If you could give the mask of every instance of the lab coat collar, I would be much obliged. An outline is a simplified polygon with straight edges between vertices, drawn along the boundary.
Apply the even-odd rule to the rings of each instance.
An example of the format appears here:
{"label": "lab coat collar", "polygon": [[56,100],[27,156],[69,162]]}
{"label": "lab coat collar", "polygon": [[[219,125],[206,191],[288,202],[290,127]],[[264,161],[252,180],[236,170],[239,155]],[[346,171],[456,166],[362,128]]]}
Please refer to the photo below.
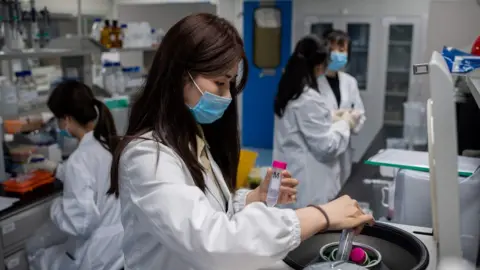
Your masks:
{"label": "lab coat collar", "polygon": [[79,142],[79,143],[78,147],[83,146],[87,144],[93,140],[95,139],[93,135],[93,131],[88,131],[90,132],[87,132]]}
{"label": "lab coat collar", "polygon": [[[222,173],[220,169],[216,163],[215,163],[213,158],[209,150],[208,145],[203,136],[203,132],[200,126],[200,136],[196,135],[197,147],[197,158],[200,162],[202,152],[205,151],[210,162],[210,166],[214,175],[218,181],[220,187],[220,191],[225,195],[225,197],[228,201],[228,206],[229,210],[231,206],[230,207],[231,196],[230,191],[225,181]],[[206,183],[208,188],[215,188],[211,186],[210,187],[209,182],[214,185],[216,189],[216,185],[217,184],[213,183],[214,179]],[[208,176],[204,174],[204,179],[207,179]],[[223,201],[223,198],[216,198],[221,200],[219,201]]]}

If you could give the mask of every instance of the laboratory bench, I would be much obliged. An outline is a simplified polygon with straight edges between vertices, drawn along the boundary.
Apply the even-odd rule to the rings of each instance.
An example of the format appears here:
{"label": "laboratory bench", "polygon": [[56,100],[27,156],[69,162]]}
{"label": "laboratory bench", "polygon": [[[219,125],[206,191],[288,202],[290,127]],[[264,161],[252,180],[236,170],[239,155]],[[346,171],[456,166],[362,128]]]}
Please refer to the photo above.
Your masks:
{"label": "laboratory bench", "polygon": [[4,192],[0,187],[0,196],[18,198],[19,200],[14,203],[9,207],[0,212],[0,227],[1,231],[0,240],[0,256],[3,260],[3,263],[0,263],[0,270],[28,270],[28,264],[24,248],[26,240],[34,233],[36,229],[42,225],[49,217],[50,206],[54,198],[61,194],[63,187],[62,183],[58,180],[53,183],[39,187],[32,191],[21,195]]}

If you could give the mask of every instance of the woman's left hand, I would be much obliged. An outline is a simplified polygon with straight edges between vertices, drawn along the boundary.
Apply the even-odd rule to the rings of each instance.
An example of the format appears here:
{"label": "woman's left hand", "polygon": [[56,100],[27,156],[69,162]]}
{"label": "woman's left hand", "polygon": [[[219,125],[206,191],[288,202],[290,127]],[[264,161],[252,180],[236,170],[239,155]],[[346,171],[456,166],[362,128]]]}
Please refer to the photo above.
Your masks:
{"label": "woman's left hand", "polygon": [[[296,195],[297,191],[296,188],[298,184],[298,180],[293,178],[292,178],[291,174],[287,171],[282,171],[282,178],[280,188],[280,193],[276,204],[287,204],[296,202]],[[273,169],[269,168],[265,177],[265,178],[257,188],[250,193],[247,199],[247,204],[249,202],[253,202],[257,201],[261,202],[265,202],[267,197],[268,189],[269,185],[272,175]]]}

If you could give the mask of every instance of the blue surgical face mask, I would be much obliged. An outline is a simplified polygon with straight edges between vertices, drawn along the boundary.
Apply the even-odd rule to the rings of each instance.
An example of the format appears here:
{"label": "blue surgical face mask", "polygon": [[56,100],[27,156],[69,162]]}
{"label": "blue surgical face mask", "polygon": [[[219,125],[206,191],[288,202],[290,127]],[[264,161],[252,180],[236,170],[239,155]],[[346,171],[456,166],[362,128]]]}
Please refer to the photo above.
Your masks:
{"label": "blue surgical face mask", "polygon": [[59,134],[64,137],[73,138],[74,138],[72,134],[66,129],[60,129]]}
{"label": "blue surgical face mask", "polygon": [[[75,138],[74,137],[68,130],[67,125],[69,125],[65,122],[65,128],[64,126],[63,130],[62,128],[59,128],[59,135],[63,137],[71,138]],[[64,121],[67,121],[65,119],[64,119]],[[59,123],[58,126],[60,125]]]}
{"label": "blue surgical face mask", "polygon": [[195,86],[202,95],[200,99],[196,105],[192,108],[189,109],[198,123],[203,124],[210,124],[214,122],[222,117],[225,111],[231,103],[232,99],[215,95],[206,91],[202,91],[189,73],[189,76]]}
{"label": "blue surgical face mask", "polygon": [[344,52],[333,51],[330,56],[331,60],[328,67],[328,70],[333,71],[338,71],[343,68],[347,64],[348,58],[347,54]]}

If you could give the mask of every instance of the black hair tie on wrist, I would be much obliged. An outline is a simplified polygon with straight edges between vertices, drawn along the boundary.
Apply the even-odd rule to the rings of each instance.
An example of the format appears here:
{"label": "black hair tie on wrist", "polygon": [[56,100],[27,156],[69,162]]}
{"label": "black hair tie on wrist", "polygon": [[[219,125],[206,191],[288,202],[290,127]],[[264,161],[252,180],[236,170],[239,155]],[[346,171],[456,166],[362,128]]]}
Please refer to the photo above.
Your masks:
{"label": "black hair tie on wrist", "polygon": [[311,207],[315,208],[321,212],[324,216],[326,221],[326,227],[325,229],[320,231],[321,232],[327,231],[330,227],[330,221],[328,216],[326,212],[319,206],[317,205],[313,205],[311,204],[306,207]]}

